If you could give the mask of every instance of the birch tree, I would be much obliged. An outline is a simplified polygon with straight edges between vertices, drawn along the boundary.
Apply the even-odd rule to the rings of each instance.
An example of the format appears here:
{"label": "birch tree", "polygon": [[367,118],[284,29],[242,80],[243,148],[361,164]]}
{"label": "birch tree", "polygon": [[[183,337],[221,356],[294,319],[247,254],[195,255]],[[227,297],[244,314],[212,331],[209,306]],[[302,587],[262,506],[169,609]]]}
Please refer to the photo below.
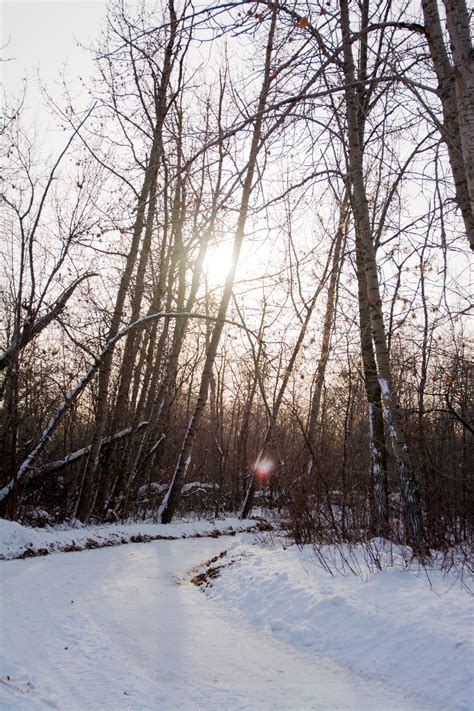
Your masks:
{"label": "birch tree", "polygon": [[357,235],[363,254],[370,322],[385,418],[391,446],[401,485],[413,545],[419,552],[423,552],[426,546],[420,501],[416,482],[411,465],[398,411],[398,405],[393,391],[392,376],[386,338],[372,229],[370,223],[368,203],[364,179],[362,134],[360,125],[356,86],[356,78],[352,46],[349,6],[347,0],[340,0],[340,15],[344,58],[345,104],[347,123],[348,155],[349,174],[351,183],[351,201]]}
{"label": "birch tree", "polygon": [[474,57],[470,36],[468,10],[464,0],[445,0],[446,19],[451,49],[451,56],[444,34],[437,0],[421,0],[424,20],[426,37],[438,83],[437,93],[441,102],[443,114],[442,134],[448,148],[449,158],[454,180],[456,200],[463,218],[466,234],[472,250],[474,248],[474,64]]}

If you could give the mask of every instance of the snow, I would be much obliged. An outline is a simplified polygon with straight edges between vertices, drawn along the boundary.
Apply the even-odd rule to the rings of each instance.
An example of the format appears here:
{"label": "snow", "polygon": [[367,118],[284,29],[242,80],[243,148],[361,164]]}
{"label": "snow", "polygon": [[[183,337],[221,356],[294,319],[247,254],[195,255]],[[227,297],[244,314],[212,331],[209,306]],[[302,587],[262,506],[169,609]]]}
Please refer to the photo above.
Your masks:
{"label": "snow", "polygon": [[388,381],[384,378],[379,378],[379,384],[381,389],[382,395],[385,399],[389,398],[391,393],[390,392],[390,387]]}
{"label": "snow", "polygon": [[139,488],[138,493],[138,497],[143,497],[149,494],[159,494],[164,492],[168,489],[168,485],[164,484],[160,484],[156,482],[151,482],[151,483],[143,485]]}
{"label": "snow", "polygon": [[12,479],[8,484],[1,489],[0,490],[0,502],[4,500],[10,493],[14,485],[14,480]]}
{"label": "snow", "polygon": [[[328,547],[324,555],[333,557],[333,575],[323,568],[311,548],[282,547],[274,533],[274,546],[252,533],[203,538],[181,538],[256,524],[230,519],[215,522],[201,521],[163,525],[143,523],[68,529],[32,529],[0,520],[0,553],[7,559],[42,546],[56,555],[0,562],[1,597],[0,706],[1,710],[46,709],[214,709],[352,709],[356,711],[472,710],[473,686],[473,600],[453,574],[443,575],[433,567],[428,576],[421,568],[401,569],[400,561],[381,550],[381,571],[369,563],[361,548],[343,551],[359,576],[335,572],[336,550]],[[74,542],[96,540],[100,543],[164,534],[177,538],[82,551],[73,555],[56,552]],[[190,582],[210,567],[219,568],[201,589]]]}
{"label": "snow", "polygon": [[56,527],[34,528],[21,525],[15,522],[0,519],[0,559],[10,559],[38,554],[43,555],[72,549],[81,550],[90,547],[112,546],[132,542],[134,538],[179,538],[210,535],[216,532],[229,535],[233,532],[254,528],[259,523],[254,520],[242,521],[236,518],[228,518],[214,521],[199,520],[167,524],[144,523],[124,524],[108,524],[84,527]]}
{"label": "snow", "polygon": [[[474,695],[474,627],[473,598],[453,575],[445,575],[438,570],[402,569],[382,559],[382,570],[373,570],[361,549],[345,550],[344,555],[359,575],[331,573],[320,566],[310,546],[286,550],[243,545],[234,548],[229,556],[232,564],[222,569],[221,573],[206,590],[210,597],[225,606],[236,607],[246,620],[259,629],[265,630],[299,650],[308,650],[316,656],[325,656],[364,677],[386,681],[418,699],[429,709],[472,710]],[[337,558],[334,547],[327,546],[324,553],[327,560]]]}
{"label": "snow", "polygon": [[191,492],[195,492],[199,491],[202,492],[215,490],[219,488],[218,484],[195,481],[196,482],[191,482],[184,484],[181,490],[182,493]]}

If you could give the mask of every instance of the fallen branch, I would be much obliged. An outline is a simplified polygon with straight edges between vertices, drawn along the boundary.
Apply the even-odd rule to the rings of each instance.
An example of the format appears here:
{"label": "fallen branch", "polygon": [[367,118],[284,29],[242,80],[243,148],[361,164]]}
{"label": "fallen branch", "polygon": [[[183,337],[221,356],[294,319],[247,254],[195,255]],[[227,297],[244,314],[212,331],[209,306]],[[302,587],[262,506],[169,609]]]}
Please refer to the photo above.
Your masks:
{"label": "fallen branch", "polygon": [[[86,446],[70,453],[63,458],[49,463],[30,471],[25,476],[25,480],[28,481],[50,473],[55,472],[81,459],[90,453],[91,445]],[[130,426],[118,432],[103,438],[100,445],[101,449],[109,444],[117,441],[126,437],[135,431],[139,431],[149,425],[149,421],[142,421],[135,429]]]}

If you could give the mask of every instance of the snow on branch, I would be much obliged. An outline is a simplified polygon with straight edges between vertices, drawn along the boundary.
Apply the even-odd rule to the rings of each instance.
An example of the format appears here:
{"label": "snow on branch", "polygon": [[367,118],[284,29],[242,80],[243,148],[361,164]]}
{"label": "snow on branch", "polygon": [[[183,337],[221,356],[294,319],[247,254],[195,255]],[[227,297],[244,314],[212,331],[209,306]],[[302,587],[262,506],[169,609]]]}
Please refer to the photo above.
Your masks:
{"label": "snow on branch", "polygon": [[[67,466],[89,454],[92,445],[88,445],[70,453],[61,459],[49,463],[28,472],[26,479],[29,480],[37,478],[43,475],[55,472]],[[138,431],[148,426],[149,421],[144,421],[139,423],[135,429],[130,426],[120,431],[108,436],[104,437],[101,442],[101,448],[113,442],[115,442],[128,436],[134,431]]]}

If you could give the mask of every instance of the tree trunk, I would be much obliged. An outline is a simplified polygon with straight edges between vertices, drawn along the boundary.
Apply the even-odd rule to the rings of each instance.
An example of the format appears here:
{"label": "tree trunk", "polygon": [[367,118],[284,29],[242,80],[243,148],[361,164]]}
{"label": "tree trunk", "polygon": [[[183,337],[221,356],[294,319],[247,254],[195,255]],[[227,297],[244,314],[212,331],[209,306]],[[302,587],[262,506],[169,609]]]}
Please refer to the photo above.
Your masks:
{"label": "tree trunk", "polygon": [[[444,0],[446,12],[446,19],[454,65],[455,91],[461,147],[471,206],[471,213],[474,213],[474,48],[472,44],[470,33],[469,15],[465,0]],[[474,249],[474,243],[470,246]]]}
{"label": "tree trunk", "polygon": [[340,207],[339,225],[336,232],[333,259],[330,279],[328,289],[325,315],[323,324],[321,349],[314,381],[314,387],[307,430],[306,440],[310,450],[310,456],[307,467],[308,475],[312,471],[314,464],[314,455],[316,448],[320,407],[326,369],[330,353],[330,343],[334,320],[337,286],[342,266],[343,259],[341,255],[347,231],[348,198],[345,194]]}
{"label": "tree trunk", "polygon": [[[107,340],[109,341],[118,333],[122,319],[126,295],[130,285],[138,256],[141,238],[145,224],[146,207],[149,206],[147,225],[150,240],[154,216],[149,204],[155,200],[157,175],[162,154],[162,138],[161,133],[166,112],[166,92],[169,84],[172,64],[172,56],[176,38],[177,20],[173,0],[169,0],[168,5],[170,13],[170,34],[166,47],[161,80],[156,103],[157,115],[152,144],[138,204],[131,245],[124,271],[122,275]],[[97,401],[97,410],[94,437],[90,454],[87,460],[82,474],[81,491],[77,506],[77,517],[84,521],[88,521],[99,487],[99,459],[101,442],[104,436],[107,420],[107,407],[108,393],[113,360],[113,348],[107,354],[100,368]],[[135,308],[141,301],[141,293],[135,300]],[[143,261],[149,255],[142,249]],[[133,346],[134,338],[129,342],[129,350]]]}
{"label": "tree trunk", "polygon": [[[105,355],[99,370],[95,428],[91,451],[83,469],[80,495],[76,509],[76,516],[83,521],[87,521],[91,511],[92,504],[96,489],[100,450],[101,443],[106,429],[108,409],[108,394],[113,361],[114,348],[110,348]],[[151,152],[137,207],[137,214],[134,227],[132,241],[125,268],[121,278],[111,323],[107,337],[107,342],[111,341],[119,331],[122,319],[126,295],[130,284],[138,253],[140,241],[144,223],[145,212],[153,171],[153,162],[157,159]]]}
{"label": "tree trunk", "polygon": [[[276,437],[276,424],[288,383],[291,376],[308,328],[319,296],[324,286],[331,262],[331,253],[330,251],[324,273],[307,308],[305,318],[302,324],[290,358],[282,376],[281,383],[271,409],[266,403],[269,422],[261,449],[256,461],[251,470],[245,496],[239,512],[239,518],[247,518],[252,510],[256,486],[255,479],[255,473],[258,469],[260,462],[266,458],[269,450],[276,449],[272,445]],[[345,228],[345,223],[342,230],[338,230],[335,241],[329,290],[330,294],[332,284],[332,299],[335,292],[337,279],[334,274],[339,275],[339,263]],[[260,381],[263,396],[263,385]],[[329,294],[327,299],[332,300]]]}
{"label": "tree trunk", "polygon": [[[444,41],[437,0],[421,0],[427,40],[438,83],[438,92],[443,112],[443,138],[446,143],[455,186],[456,202],[462,215],[468,240],[472,250],[474,246],[473,148],[474,142],[473,128],[474,124],[473,64],[474,58],[467,48],[470,43],[468,26],[462,24],[468,18],[463,0],[445,0],[448,25],[456,46],[456,56],[453,48],[456,70],[452,65]],[[467,42],[465,35],[467,29]]]}
{"label": "tree trunk", "polygon": [[207,400],[210,381],[215,360],[233,287],[238,260],[243,240],[254,176],[261,139],[263,120],[263,114],[267,101],[271,84],[271,65],[276,19],[276,12],[274,9],[267,42],[263,82],[259,98],[250,150],[236,230],[234,237],[232,264],[227,276],[222,294],[216,322],[206,354],[205,362],[201,378],[199,393],[188,425],[174,474],[167,492],[158,512],[159,519],[163,523],[169,523],[173,518],[191,460],[195,434],[200,422]]}
{"label": "tree trunk", "polygon": [[367,299],[367,287],[365,271],[365,261],[360,241],[356,236],[356,252],[359,304],[359,323],[364,381],[368,405],[370,468],[373,496],[373,528],[376,535],[387,538],[389,521],[388,507],[387,454],[385,444],[385,437],[381,399],[381,390],[377,375],[377,370],[370,325],[370,314]]}
{"label": "tree trunk", "polygon": [[392,387],[391,369],[386,339],[375,252],[363,171],[363,152],[359,125],[354,63],[352,53],[352,38],[350,26],[348,0],[340,0],[342,33],[343,37],[345,92],[348,138],[348,153],[351,188],[351,200],[357,236],[363,249],[371,330],[374,343],[379,381],[382,393],[383,409],[395,462],[400,481],[411,542],[416,552],[425,553],[426,542],[417,484],[409,459],[408,448],[404,438],[396,400]]}

